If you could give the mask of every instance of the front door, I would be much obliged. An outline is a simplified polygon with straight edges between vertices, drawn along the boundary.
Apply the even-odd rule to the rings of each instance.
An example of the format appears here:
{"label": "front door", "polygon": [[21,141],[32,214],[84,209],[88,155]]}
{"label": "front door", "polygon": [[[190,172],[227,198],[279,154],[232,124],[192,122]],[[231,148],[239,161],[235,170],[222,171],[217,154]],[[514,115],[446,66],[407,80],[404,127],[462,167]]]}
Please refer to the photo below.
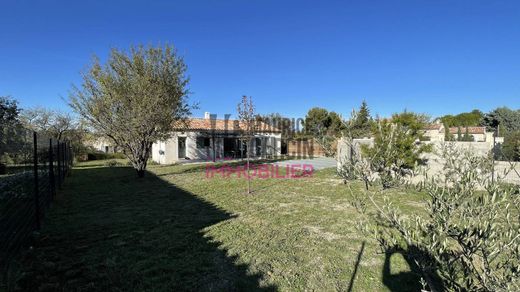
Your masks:
{"label": "front door", "polygon": [[254,154],[258,157],[261,157],[262,155],[262,139],[260,138],[255,138],[256,153]]}
{"label": "front door", "polygon": [[179,159],[183,158],[182,159],[186,157],[186,137],[178,137],[178,157]]}

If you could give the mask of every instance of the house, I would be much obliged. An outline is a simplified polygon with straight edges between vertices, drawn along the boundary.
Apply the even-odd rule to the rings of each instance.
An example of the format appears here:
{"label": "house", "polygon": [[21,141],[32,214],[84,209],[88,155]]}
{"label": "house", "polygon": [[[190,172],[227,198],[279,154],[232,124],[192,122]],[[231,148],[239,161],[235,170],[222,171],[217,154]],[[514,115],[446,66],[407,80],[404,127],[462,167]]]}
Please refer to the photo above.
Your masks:
{"label": "house", "polygon": [[112,142],[105,137],[98,137],[96,138],[86,142],[86,145],[93,148],[95,150],[99,152],[109,153],[113,153],[117,152],[117,147],[113,146],[113,142]]}
{"label": "house", "polygon": [[487,132],[485,127],[450,127],[449,129],[449,133],[453,136],[455,140],[461,139],[467,134],[472,137],[473,141],[478,142],[488,142],[493,141],[493,132]]}
{"label": "house", "polygon": [[[238,120],[224,119],[217,119],[216,116],[206,112],[204,118],[191,118],[184,121],[180,121],[172,126],[172,137],[165,141],[158,141],[152,145],[152,160],[160,164],[170,164],[185,160],[200,160],[211,161],[225,159],[244,158],[247,154],[247,143],[242,139],[244,124]],[[263,158],[267,158],[280,155],[281,147],[281,131],[262,122],[256,122],[257,127],[251,145],[250,157]]]}
{"label": "house", "polygon": [[439,123],[428,124],[423,130],[424,132],[424,136],[430,141],[444,141],[445,137],[445,132],[443,124]]}
{"label": "house", "polygon": [[[487,132],[486,127],[474,126],[469,127],[451,127],[448,129],[449,133],[455,141],[462,139],[467,133],[471,138],[475,142],[493,142],[493,132]],[[446,136],[446,130],[443,124],[438,122],[427,126],[423,129],[425,137],[430,141],[436,142],[439,141],[444,141]],[[502,142],[503,138],[497,137],[495,142]],[[461,137],[459,138],[459,133]]]}

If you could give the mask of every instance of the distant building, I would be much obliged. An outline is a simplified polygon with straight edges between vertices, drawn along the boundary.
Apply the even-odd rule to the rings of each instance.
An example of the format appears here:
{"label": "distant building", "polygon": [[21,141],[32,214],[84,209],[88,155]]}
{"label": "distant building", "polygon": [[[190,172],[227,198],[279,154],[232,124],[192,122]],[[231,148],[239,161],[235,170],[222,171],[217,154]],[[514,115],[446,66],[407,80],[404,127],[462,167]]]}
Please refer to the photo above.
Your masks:
{"label": "distant building", "polygon": [[[472,138],[474,142],[493,142],[493,132],[488,132],[485,127],[475,126],[470,127],[450,127],[448,131],[455,141],[459,140],[459,134],[461,135],[461,139],[466,133]],[[430,141],[434,142],[441,141],[445,141],[446,133],[445,126],[441,123],[435,123],[431,124],[424,128],[424,136]],[[504,142],[502,137],[496,137],[496,142],[500,143]]]}
{"label": "distant building", "polygon": [[435,124],[430,124],[426,126],[423,130],[424,131],[424,135],[428,140],[433,141],[444,141],[445,139],[445,134],[444,127],[442,124],[438,123],[433,123]]}
{"label": "distant building", "polygon": [[117,152],[117,149],[109,139],[104,137],[99,137],[87,142],[86,145],[91,147],[96,151],[102,152],[105,153],[113,153]]}

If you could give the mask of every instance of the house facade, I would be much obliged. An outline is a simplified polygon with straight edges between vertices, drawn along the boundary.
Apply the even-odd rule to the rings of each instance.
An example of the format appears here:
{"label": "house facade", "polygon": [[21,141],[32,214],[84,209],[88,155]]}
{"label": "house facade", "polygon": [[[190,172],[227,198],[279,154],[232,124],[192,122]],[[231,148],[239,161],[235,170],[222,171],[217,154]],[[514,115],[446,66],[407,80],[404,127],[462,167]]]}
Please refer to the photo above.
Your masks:
{"label": "house facade", "polygon": [[92,148],[96,151],[106,153],[113,153],[117,152],[117,147],[113,146],[113,142],[111,142],[108,138],[104,137],[99,137],[87,142],[86,145],[91,147]]}
{"label": "house facade", "polygon": [[[244,124],[237,120],[225,119],[218,119],[214,116],[206,112],[204,118],[192,118],[172,126],[172,137],[165,141],[158,141],[152,145],[152,160],[160,164],[171,164],[176,162],[189,160],[202,161],[212,161],[224,159],[232,159],[243,158],[247,156],[247,144],[243,137]],[[281,154],[281,131],[262,122],[257,122],[254,137],[251,142],[250,157],[259,158],[268,158],[277,156]]]}
{"label": "house facade", "polygon": [[[485,127],[477,127],[474,126],[470,127],[450,127],[448,130],[453,140],[457,141],[463,138],[466,134],[470,136],[473,142],[493,142],[493,132],[488,132]],[[446,133],[446,129],[442,123],[435,123],[427,126],[424,130],[424,136],[427,137],[429,141],[435,142],[439,142],[445,141]],[[501,142],[502,140],[498,136],[496,142]]]}

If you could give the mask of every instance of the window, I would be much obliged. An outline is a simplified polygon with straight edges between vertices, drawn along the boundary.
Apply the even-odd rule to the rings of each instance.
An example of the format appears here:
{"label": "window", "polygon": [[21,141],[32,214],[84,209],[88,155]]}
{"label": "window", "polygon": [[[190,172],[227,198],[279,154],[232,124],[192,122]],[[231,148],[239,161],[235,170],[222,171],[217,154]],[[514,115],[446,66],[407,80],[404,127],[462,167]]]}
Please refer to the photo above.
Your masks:
{"label": "window", "polygon": [[210,138],[200,136],[196,138],[196,140],[197,148],[199,149],[207,147],[210,147]]}

